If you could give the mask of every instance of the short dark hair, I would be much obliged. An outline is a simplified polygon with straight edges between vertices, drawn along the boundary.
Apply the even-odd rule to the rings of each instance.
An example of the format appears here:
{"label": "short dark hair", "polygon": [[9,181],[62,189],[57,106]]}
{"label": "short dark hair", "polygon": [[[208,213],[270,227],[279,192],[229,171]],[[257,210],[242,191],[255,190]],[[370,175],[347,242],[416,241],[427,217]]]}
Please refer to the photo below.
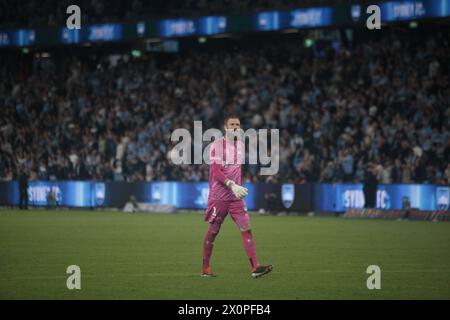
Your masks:
{"label": "short dark hair", "polygon": [[233,119],[240,119],[238,115],[234,114],[230,114],[224,117],[224,119],[223,124],[226,125],[228,121],[228,120]]}

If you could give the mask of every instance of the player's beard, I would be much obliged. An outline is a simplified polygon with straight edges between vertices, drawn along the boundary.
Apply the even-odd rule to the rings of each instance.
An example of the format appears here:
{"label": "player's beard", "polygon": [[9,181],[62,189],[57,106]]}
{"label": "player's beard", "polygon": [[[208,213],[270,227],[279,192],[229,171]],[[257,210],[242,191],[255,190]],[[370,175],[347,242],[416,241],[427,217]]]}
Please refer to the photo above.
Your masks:
{"label": "player's beard", "polygon": [[226,129],[225,136],[226,134],[226,139],[229,141],[235,141],[242,140],[242,130],[240,129]]}

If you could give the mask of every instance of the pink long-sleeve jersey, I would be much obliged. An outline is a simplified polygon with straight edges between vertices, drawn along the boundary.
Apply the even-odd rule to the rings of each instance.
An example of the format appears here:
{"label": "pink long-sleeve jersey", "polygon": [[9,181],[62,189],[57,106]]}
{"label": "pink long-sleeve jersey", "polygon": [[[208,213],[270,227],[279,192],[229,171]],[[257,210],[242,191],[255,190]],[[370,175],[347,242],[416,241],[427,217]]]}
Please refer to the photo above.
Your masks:
{"label": "pink long-sleeve jersey", "polygon": [[210,158],[210,176],[209,180],[210,190],[208,200],[222,200],[227,201],[240,200],[232,193],[231,189],[224,184],[225,180],[229,179],[240,185],[242,184],[242,169],[241,167],[244,162],[245,156],[245,144],[241,141],[229,141],[223,137],[214,141],[211,146],[209,154]]}

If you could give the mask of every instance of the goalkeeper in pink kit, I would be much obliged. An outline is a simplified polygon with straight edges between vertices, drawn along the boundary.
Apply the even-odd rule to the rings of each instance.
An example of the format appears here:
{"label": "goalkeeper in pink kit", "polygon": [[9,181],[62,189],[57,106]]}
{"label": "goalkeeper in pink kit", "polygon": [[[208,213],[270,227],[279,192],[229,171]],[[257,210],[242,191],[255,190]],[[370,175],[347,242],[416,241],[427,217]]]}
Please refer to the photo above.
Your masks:
{"label": "goalkeeper in pink kit", "polygon": [[245,158],[245,146],[243,142],[237,139],[235,134],[240,128],[240,119],[236,116],[230,116],[225,119],[224,123],[225,133],[225,137],[215,140],[211,146],[210,153],[210,189],[207,207],[204,218],[209,224],[207,232],[204,238],[203,247],[203,264],[202,275],[207,277],[214,276],[211,271],[210,262],[215,239],[228,212],[240,230],[243,242],[243,245],[251,266],[251,276],[255,278],[268,273],[273,269],[272,265],[261,265],[258,261],[256,255],[256,251],[250,226],[249,216],[243,198],[249,193],[246,188],[241,186],[242,182],[242,172],[241,167]]}

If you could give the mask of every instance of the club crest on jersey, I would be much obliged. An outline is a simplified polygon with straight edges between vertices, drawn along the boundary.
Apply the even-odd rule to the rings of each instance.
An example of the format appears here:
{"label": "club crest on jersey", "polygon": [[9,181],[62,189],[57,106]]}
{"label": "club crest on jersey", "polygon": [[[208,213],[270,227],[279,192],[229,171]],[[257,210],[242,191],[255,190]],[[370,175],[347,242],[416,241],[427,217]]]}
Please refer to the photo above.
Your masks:
{"label": "club crest on jersey", "polygon": [[281,196],[284,207],[288,209],[289,208],[291,207],[294,201],[295,197],[295,188],[294,184],[284,184],[282,185]]}

